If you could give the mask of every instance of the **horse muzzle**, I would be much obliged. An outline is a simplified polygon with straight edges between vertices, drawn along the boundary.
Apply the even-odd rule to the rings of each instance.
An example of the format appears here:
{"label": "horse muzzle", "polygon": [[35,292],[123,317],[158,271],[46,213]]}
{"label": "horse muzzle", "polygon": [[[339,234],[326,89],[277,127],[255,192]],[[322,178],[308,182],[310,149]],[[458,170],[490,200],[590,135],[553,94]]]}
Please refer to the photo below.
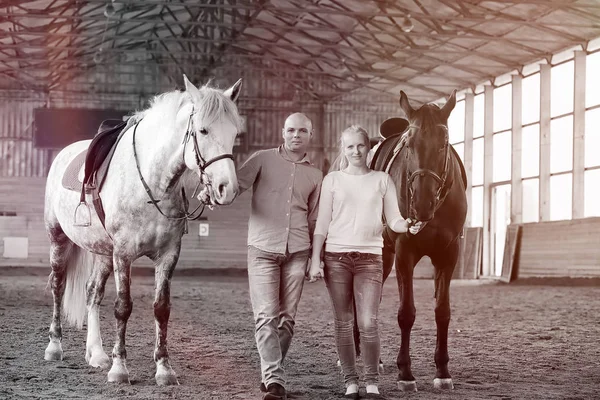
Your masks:
{"label": "horse muzzle", "polygon": [[211,194],[211,202],[216,205],[230,205],[237,196],[239,189],[237,182],[233,183],[228,181],[225,181],[220,183],[211,185],[210,196]]}
{"label": "horse muzzle", "polygon": [[435,208],[433,203],[430,207],[422,207],[416,208],[413,202],[410,207],[409,217],[414,220],[421,222],[427,222],[431,221],[434,217],[435,213]]}

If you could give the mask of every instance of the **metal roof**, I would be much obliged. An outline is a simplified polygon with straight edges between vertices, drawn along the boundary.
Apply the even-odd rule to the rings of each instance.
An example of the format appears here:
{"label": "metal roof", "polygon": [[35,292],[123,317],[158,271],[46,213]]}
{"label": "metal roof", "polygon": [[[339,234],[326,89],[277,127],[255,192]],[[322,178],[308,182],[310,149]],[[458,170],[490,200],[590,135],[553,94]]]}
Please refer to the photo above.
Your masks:
{"label": "metal roof", "polygon": [[[0,0],[0,89],[28,89],[45,92],[65,90],[73,83],[94,85],[94,74],[101,72],[131,79],[116,79],[94,88],[100,92],[131,94],[146,80],[174,85],[181,82],[182,72],[199,83],[214,77],[226,77],[232,81],[238,77],[250,76],[279,81],[284,93],[308,95],[313,100],[325,102],[342,99],[346,94],[367,89],[396,96],[401,88],[416,102],[431,101],[447,95],[453,89],[469,88],[503,74],[521,71],[522,66],[540,60],[551,61],[552,54],[571,48],[586,50],[590,40],[600,37],[600,2],[593,0],[495,0],[491,1],[469,0],[271,0],[143,1],[121,0]],[[273,96],[268,93],[246,91],[247,96],[259,98]]]}

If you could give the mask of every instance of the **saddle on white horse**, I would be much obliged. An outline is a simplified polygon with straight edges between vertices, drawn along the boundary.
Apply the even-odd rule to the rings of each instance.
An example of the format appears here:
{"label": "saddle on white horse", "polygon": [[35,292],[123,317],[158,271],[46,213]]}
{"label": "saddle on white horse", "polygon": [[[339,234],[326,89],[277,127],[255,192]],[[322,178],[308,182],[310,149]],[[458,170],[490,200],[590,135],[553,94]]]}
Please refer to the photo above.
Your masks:
{"label": "saddle on white horse", "polygon": [[67,167],[63,176],[62,183],[64,188],[81,193],[80,202],[75,211],[74,225],[79,226],[91,226],[91,214],[86,199],[86,194],[91,194],[94,208],[103,226],[105,222],[105,215],[100,196],[100,192],[105,180],[113,154],[123,134],[134,122],[132,118],[126,122],[115,120],[103,121],[99,128],[98,132],[87,149],[83,151],[74,158]]}

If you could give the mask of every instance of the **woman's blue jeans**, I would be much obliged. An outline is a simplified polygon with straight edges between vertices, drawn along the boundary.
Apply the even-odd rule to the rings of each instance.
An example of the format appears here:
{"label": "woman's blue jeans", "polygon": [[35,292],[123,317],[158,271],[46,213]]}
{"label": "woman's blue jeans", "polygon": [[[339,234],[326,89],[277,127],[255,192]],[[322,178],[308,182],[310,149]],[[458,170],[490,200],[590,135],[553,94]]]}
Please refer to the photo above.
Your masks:
{"label": "woman's blue jeans", "polygon": [[353,335],[354,313],[353,300],[356,305],[356,317],[361,338],[362,354],[364,365],[364,378],[367,384],[378,384],[378,365],[380,354],[380,342],[378,328],[378,311],[381,298],[383,273],[382,256],[377,254],[354,252],[325,252],[324,256],[325,270],[325,281],[332,301],[335,325],[335,336],[338,354],[341,364],[346,386],[357,383],[359,378],[356,366],[356,359],[354,339]]}

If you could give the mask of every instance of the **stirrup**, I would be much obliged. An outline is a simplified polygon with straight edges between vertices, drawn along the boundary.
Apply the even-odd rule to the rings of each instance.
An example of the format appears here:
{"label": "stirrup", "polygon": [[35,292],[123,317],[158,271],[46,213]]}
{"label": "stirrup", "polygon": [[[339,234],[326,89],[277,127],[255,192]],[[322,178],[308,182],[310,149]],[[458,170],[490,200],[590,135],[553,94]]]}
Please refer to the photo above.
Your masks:
{"label": "stirrup", "polygon": [[[91,225],[91,213],[89,207],[85,201],[78,204],[75,210],[74,215],[74,221],[73,225],[76,226],[86,227]],[[78,211],[83,205],[84,207],[81,212],[78,213]],[[78,223],[78,214],[80,218]]]}

